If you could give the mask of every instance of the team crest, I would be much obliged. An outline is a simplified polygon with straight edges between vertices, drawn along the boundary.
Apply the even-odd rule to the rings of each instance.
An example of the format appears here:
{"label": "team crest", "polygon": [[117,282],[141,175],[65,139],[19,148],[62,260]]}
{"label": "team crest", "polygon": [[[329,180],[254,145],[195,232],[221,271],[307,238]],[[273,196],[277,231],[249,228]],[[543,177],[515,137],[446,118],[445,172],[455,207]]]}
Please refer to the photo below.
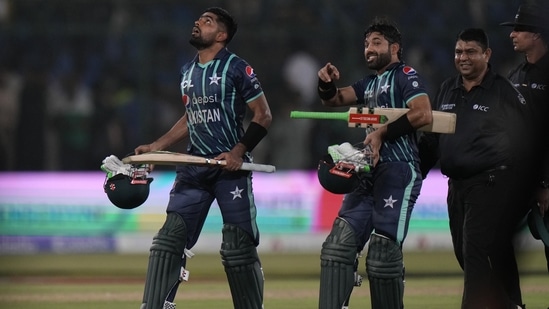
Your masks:
{"label": "team crest", "polygon": [[415,69],[409,66],[404,66],[403,69],[403,73],[407,75],[415,75],[416,73]]}

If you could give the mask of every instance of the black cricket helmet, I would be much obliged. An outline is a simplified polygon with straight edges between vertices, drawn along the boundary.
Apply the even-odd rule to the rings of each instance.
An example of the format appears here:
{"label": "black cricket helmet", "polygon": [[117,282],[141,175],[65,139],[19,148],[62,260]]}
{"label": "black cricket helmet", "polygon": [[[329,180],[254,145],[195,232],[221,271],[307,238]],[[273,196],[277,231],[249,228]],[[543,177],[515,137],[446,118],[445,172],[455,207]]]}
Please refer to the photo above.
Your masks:
{"label": "black cricket helmet", "polygon": [[354,170],[354,165],[348,165],[342,162],[334,163],[333,158],[327,153],[319,162],[317,172],[319,181],[323,188],[330,192],[337,194],[345,194],[354,191],[358,186],[360,181]]}
{"label": "black cricket helmet", "polygon": [[133,173],[131,177],[123,174],[118,174],[110,178],[107,178],[104,184],[104,190],[111,202],[117,207],[123,209],[133,209],[143,204],[148,199],[150,188],[150,184],[153,180],[153,178],[142,177]]}
{"label": "black cricket helmet", "polygon": [[538,208],[537,210],[537,205],[534,205],[531,210],[528,214],[527,218],[527,222],[531,233],[534,238],[539,240],[541,239],[545,246],[549,248],[549,214],[545,214],[542,218]]}

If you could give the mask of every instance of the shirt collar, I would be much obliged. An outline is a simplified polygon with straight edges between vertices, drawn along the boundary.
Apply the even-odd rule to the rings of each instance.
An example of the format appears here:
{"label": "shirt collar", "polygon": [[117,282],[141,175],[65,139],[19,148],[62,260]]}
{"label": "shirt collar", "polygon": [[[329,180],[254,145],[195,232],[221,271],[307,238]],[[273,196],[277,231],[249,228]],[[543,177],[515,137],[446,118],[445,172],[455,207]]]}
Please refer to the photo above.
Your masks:
{"label": "shirt collar", "polygon": [[[496,77],[496,75],[493,71],[490,63],[488,63],[488,66],[487,71],[481,83],[474,87],[481,87],[485,89],[490,88],[492,85]],[[462,83],[462,76],[458,75],[455,81],[454,85],[454,89],[461,89],[463,88]]]}
{"label": "shirt collar", "polygon": [[399,62],[395,62],[391,64],[386,68],[385,72],[386,72],[390,71],[403,64],[403,62],[401,61],[397,61]]}
{"label": "shirt collar", "polygon": [[[218,51],[219,52],[215,55],[214,59],[222,59],[225,55],[229,53],[227,47],[225,47]],[[192,61],[198,63],[199,61],[199,57],[197,53]]]}
{"label": "shirt collar", "polygon": [[549,69],[549,51],[545,53],[534,65],[539,66],[539,67]]}

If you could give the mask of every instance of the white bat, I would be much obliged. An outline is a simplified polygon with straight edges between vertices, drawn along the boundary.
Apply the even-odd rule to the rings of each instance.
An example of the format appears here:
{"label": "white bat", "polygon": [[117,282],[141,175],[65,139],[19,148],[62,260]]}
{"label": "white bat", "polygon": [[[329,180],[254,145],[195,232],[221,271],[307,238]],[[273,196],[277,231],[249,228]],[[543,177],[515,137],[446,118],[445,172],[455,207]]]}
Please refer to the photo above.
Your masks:
{"label": "white bat", "polygon": [[[126,164],[145,164],[168,165],[193,165],[214,166],[218,166],[218,167],[226,165],[226,160],[217,160],[175,152],[163,151],[155,151],[151,152],[128,156],[122,159],[122,162]],[[271,165],[244,162],[240,168],[240,170],[264,172],[271,173],[276,171],[275,166]]]}

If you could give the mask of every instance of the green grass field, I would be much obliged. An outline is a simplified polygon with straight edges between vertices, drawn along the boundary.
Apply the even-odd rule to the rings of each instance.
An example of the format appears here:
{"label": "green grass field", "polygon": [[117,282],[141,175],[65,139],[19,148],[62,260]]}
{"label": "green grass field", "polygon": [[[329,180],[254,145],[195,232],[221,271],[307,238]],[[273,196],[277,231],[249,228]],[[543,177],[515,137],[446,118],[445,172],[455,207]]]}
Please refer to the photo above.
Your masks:
{"label": "green grass field", "polygon": [[[147,255],[103,255],[48,255],[0,256],[0,308],[21,309],[35,308],[46,309],[98,309],[137,309],[140,305],[147,262]],[[460,271],[451,252],[405,252],[406,275],[405,304],[407,309],[421,309],[459,308],[462,282]],[[319,265],[319,254],[272,254],[261,254],[265,277],[265,309],[309,309],[317,308]],[[217,308],[232,308],[230,294],[218,254],[198,254],[187,263],[190,271],[190,281],[181,285],[176,301],[178,308],[194,309]],[[549,305],[549,276],[545,268],[545,260],[542,252],[532,251],[521,255],[519,260],[522,277],[523,298],[529,309],[546,309]],[[362,287],[356,288],[352,296],[350,308],[370,308],[368,283],[366,279]],[[364,258],[361,259],[360,271],[364,276]]]}

